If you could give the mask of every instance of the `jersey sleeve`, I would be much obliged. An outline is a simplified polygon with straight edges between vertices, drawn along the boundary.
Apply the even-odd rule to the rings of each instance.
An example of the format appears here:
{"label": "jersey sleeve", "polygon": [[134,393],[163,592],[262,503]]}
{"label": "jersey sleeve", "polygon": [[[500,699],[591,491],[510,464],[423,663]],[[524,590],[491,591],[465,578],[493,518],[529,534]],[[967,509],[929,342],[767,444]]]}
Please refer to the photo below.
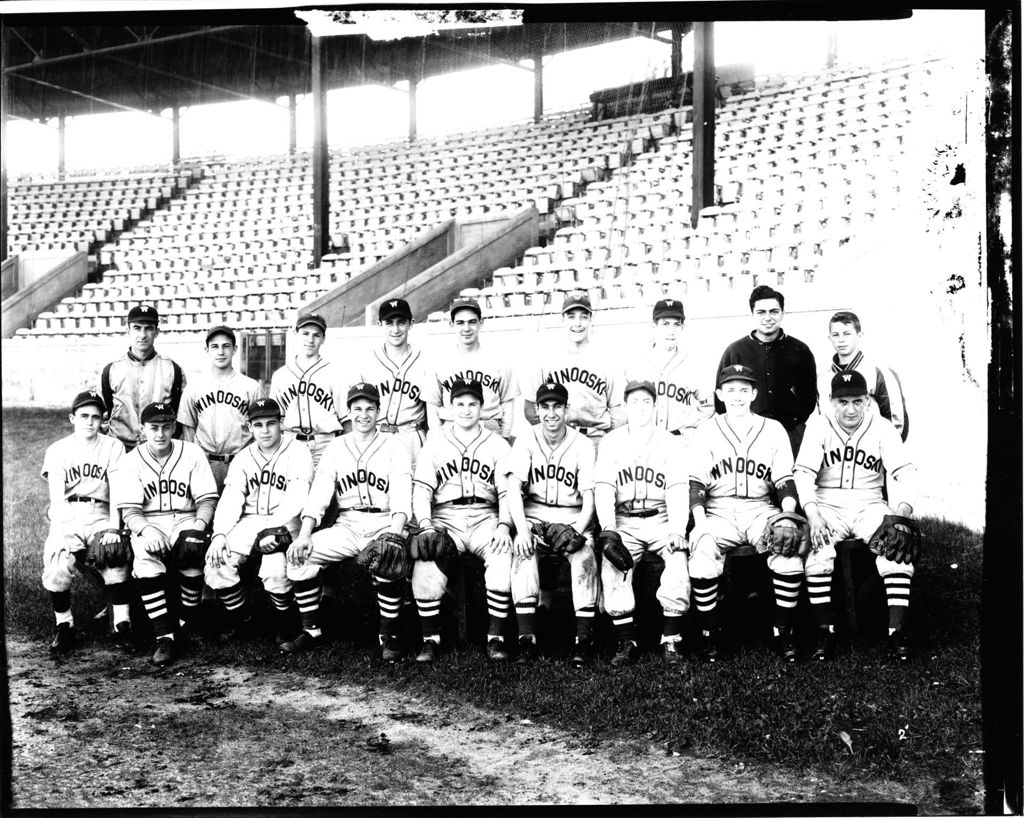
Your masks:
{"label": "jersey sleeve", "polygon": [[499,395],[501,404],[512,400],[520,395],[519,382],[515,372],[511,366],[506,363],[501,376],[502,389]]}
{"label": "jersey sleeve", "polygon": [[422,388],[422,399],[425,403],[438,407],[443,406],[443,401],[441,383],[441,370],[442,362],[438,361],[424,373]]}
{"label": "jersey sleeve", "polygon": [[271,516],[272,525],[284,525],[302,514],[310,493],[310,485],[313,478],[313,462],[312,457],[307,447],[295,444],[290,454],[287,474],[288,482],[281,500]]}
{"label": "jersey sleeve", "polygon": [[198,423],[197,414],[195,404],[195,389],[192,385],[185,387],[179,407],[177,415],[177,421],[185,426],[196,428]]}
{"label": "jersey sleeve", "polygon": [[774,449],[774,455],[772,465],[772,479],[776,486],[785,481],[793,478],[794,468],[794,460],[791,443],[783,426],[778,423],[771,423],[772,443]]}
{"label": "jersey sleeve", "polygon": [[392,446],[390,465],[388,503],[392,514],[403,513],[408,517],[412,517],[412,499],[411,495],[412,479],[412,467],[409,449],[395,441]]}
{"label": "jersey sleeve", "polygon": [[209,464],[206,458],[202,453],[198,446],[189,446],[190,456],[193,462],[190,484],[194,500],[197,504],[203,500],[210,499],[216,500],[218,496],[216,482]]}
{"label": "jersey sleeve", "polygon": [[520,481],[525,483],[528,479],[532,458],[528,435],[532,435],[532,432],[528,432],[516,439],[506,460],[503,471],[505,475],[512,475]]}
{"label": "jersey sleeve", "polygon": [[215,511],[212,527],[213,534],[227,534],[241,518],[243,512],[247,487],[247,482],[243,464],[243,457],[249,457],[245,453],[242,457],[236,457],[229,465],[222,492]]}
{"label": "jersey sleeve", "polygon": [[913,508],[916,501],[917,470],[909,458],[909,453],[898,432],[891,423],[885,422],[881,443],[883,463],[886,471],[886,478],[890,505],[895,510],[902,502]]}
{"label": "jersey sleeve", "polygon": [[582,437],[577,438],[576,446],[577,452],[577,481],[578,489],[581,494],[585,491],[593,491],[595,482],[595,454],[594,449],[589,440]]}
{"label": "jersey sleeve", "polygon": [[808,421],[799,451],[794,463],[793,474],[800,503],[805,506],[816,499],[816,482],[825,447],[825,436],[828,425],[827,421],[823,415],[814,415]]}
{"label": "jersey sleeve", "polygon": [[325,450],[313,475],[306,500],[301,513],[302,517],[309,517],[319,524],[329,504],[335,488],[336,478],[335,458],[328,456],[334,441]]}
{"label": "jersey sleeve", "polygon": [[597,455],[594,473],[594,484],[606,484],[615,487],[616,454],[613,450],[615,446],[615,438],[610,439],[606,436],[601,442]]}
{"label": "jersey sleeve", "polygon": [[665,442],[665,472],[667,484],[666,488],[671,488],[678,485],[689,485],[690,475],[689,461],[691,456],[688,450],[680,438],[665,433],[667,438]]}
{"label": "jersey sleeve", "polygon": [[125,456],[116,474],[115,482],[118,501],[118,507],[133,506],[141,507],[144,502],[143,484],[138,471],[140,461],[134,450]]}
{"label": "jersey sleeve", "polygon": [[41,473],[41,477],[48,480],[52,474],[54,476],[64,471],[59,462],[61,448],[56,442],[47,447],[44,455]]}
{"label": "jersey sleeve", "polygon": [[499,497],[506,493],[507,485],[507,464],[511,454],[511,446],[505,439],[497,435],[493,435],[492,444],[494,451],[495,466],[492,475],[492,479],[497,493]]}
{"label": "jersey sleeve", "polygon": [[426,442],[418,455],[413,478],[414,483],[422,486],[433,491],[438,488],[437,477],[434,467],[435,435],[441,434],[440,430],[429,433]]}
{"label": "jersey sleeve", "polygon": [[712,454],[710,445],[712,428],[708,425],[715,422],[711,420],[699,424],[689,447],[690,480],[698,482],[708,488],[711,483],[710,469],[712,464]]}

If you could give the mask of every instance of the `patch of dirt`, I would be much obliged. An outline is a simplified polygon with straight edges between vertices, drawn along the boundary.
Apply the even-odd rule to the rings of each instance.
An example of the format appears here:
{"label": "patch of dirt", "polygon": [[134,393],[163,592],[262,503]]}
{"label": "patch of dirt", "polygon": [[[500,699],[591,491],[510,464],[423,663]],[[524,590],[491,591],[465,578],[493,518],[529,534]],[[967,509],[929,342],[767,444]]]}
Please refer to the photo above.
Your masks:
{"label": "patch of dirt", "polygon": [[648,739],[595,739],[546,726],[517,715],[493,712],[455,702],[440,710],[434,702],[376,685],[371,689],[280,670],[200,664],[186,659],[166,669],[153,668],[144,653],[128,658],[104,648],[83,650],[58,663],[49,657],[45,645],[7,638],[13,747],[11,775],[15,808],[130,807],[291,807],[336,806],[818,802],[914,802],[907,789],[888,781],[841,783],[821,776],[802,776],[769,764],[739,764],[667,750]]}

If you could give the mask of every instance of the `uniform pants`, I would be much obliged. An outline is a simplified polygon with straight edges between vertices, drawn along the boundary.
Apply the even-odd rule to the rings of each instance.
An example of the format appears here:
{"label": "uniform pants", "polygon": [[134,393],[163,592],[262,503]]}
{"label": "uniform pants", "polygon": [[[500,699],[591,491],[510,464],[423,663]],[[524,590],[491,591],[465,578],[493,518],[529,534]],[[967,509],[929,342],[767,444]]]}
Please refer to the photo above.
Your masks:
{"label": "uniform pants", "polygon": [[[571,587],[574,610],[578,611],[596,606],[599,588],[599,576],[594,549],[593,533],[589,530],[584,533],[586,545],[573,554],[563,555],[570,565]],[[539,555],[526,558],[513,556],[511,568],[511,590],[514,603],[537,597],[540,591],[539,572]],[[569,524],[576,521],[579,514],[578,509],[549,507],[542,511],[545,521]],[[529,524],[542,520],[540,516],[527,516]]]}
{"label": "uniform pants", "polygon": [[287,565],[287,577],[292,583],[315,578],[323,566],[338,562],[356,556],[364,550],[374,538],[390,528],[391,520],[390,511],[381,513],[347,510],[339,513],[337,521],[331,527],[312,533],[312,548],[304,563],[299,566]]}
{"label": "uniform pants", "polygon": [[[639,518],[616,515],[616,528],[636,564],[647,550],[661,555],[665,566],[656,595],[664,613],[671,615],[683,615],[690,607],[690,585],[686,551],[671,551],[668,546],[669,529],[667,515],[663,512],[651,518]],[[633,568],[624,573],[605,559],[602,564],[601,574],[605,610],[611,617],[620,617],[632,613],[635,608],[635,598],[633,588]]]}
{"label": "uniform pants", "polygon": [[[228,555],[225,565],[215,568],[208,560],[204,570],[206,584],[215,591],[229,589],[240,582],[238,567],[248,559],[254,547],[256,535],[261,531],[279,524],[269,516],[261,515],[243,516],[227,534]],[[266,591],[273,594],[287,594],[291,589],[291,584],[286,575],[286,552],[262,555],[258,575]],[[298,535],[300,523],[297,517],[285,523],[294,540]]]}
{"label": "uniform pants", "polygon": [[[74,555],[86,549],[88,539],[95,533],[110,527],[109,507],[105,504],[83,503],[64,503],[59,511],[62,517],[61,521],[52,521],[43,548],[42,586],[49,592],[63,592],[69,590],[76,571]],[[99,571],[106,585],[111,585],[126,581],[129,569],[125,566],[118,568],[104,568]]]}
{"label": "uniform pants", "polygon": [[[169,552],[160,555],[150,554],[144,547],[142,538],[132,534],[132,548],[134,557],[133,576],[138,579],[154,578],[166,574],[166,562]],[[165,513],[153,513],[146,515],[147,524],[155,527],[165,534],[172,545],[181,531],[194,528],[197,522],[193,512],[167,512]],[[176,569],[183,576],[195,577],[203,575],[203,568]]]}

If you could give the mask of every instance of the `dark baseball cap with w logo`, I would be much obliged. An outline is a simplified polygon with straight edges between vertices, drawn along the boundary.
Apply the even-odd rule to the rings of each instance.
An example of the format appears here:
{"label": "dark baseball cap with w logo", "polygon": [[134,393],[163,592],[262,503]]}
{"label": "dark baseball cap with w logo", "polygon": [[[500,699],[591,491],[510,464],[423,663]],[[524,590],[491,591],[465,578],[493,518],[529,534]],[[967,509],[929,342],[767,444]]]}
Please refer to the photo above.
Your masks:
{"label": "dark baseball cap with w logo", "polygon": [[832,398],[864,396],[868,394],[867,382],[863,375],[857,369],[837,373],[831,380],[831,394]]}
{"label": "dark baseball cap with w logo", "polygon": [[142,424],[151,423],[157,423],[172,422],[176,420],[176,414],[171,404],[167,402],[156,402],[148,404],[142,411],[141,416]]}
{"label": "dark baseball cap with w logo", "polygon": [[411,308],[408,302],[403,299],[397,298],[387,300],[382,302],[379,307],[378,320],[383,322],[396,317],[411,320],[412,318]]}
{"label": "dark baseball cap with w logo", "polygon": [[260,418],[277,417],[281,417],[282,414],[281,409],[277,401],[271,398],[261,398],[252,402],[248,408],[247,416],[250,421]]}

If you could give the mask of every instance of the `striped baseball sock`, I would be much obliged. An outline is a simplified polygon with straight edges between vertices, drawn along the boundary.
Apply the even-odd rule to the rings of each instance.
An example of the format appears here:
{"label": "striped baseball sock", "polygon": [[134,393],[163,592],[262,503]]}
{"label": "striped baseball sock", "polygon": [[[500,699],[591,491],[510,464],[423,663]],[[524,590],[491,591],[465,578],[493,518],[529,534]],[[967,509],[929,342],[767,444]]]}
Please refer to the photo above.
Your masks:
{"label": "striped baseball sock", "polygon": [[113,615],[113,621],[115,626],[120,623],[130,621],[130,586],[127,580],[107,585],[110,596]]}
{"label": "striped baseball sock", "polygon": [[775,627],[780,629],[792,626],[802,581],[802,574],[780,574],[773,571],[771,574],[774,592],[775,604]]}
{"label": "striped baseball sock", "polygon": [[321,636],[319,617],[319,610],[323,589],[319,574],[315,578],[297,581],[293,585],[292,590],[299,610],[302,628],[312,636]]}
{"label": "striped baseball sock", "polygon": [[380,636],[398,636],[399,614],[402,602],[403,584],[397,581],[375,583],[380,617],[379,632]]}
{"label": "striped baseball sock", "polygon": [[663,618],[661,642],[677,642],[681,639],[682,631],[683,614],[674,612],[663,612]]}
{"label": "striped baseball sock", "polygon": [[216,589],[215,593],[217,597],[222,603],[229,617],[233,618],[239,621],[244,621],[250,618],[249,613],[246,596],[244,591],[240,582],[230,587],[222,589]]}
{"label": "striped baseball sock", "polygon": [[534,636],[536,632],[536,628],[535,624],[538,599],[535,595],[519,601],[515,602],[516,615],[519,637],[528,636]]}
{"label": "striped baseball sock", "polygon": [[70,610],[70,591],[61,591],[59,592],[50,592],[52,606],[57,624],[66,624],[73,625],[73,616]]}
{"label": "striped baseball sock", "polygon": [[587,606],[576,611],[576,639],[577,643],[590,643],[593,639],[593,626],[596,613],[596,605],[591,606]]}
{"label": "striped baseball sock", "polygon": [[509,613],[509,609],[511,602],[511,592],[487,589],[487,598],[489,617],[488,637],[497,637],[502,638],[502,632]]}
{"label": "striped baseball sock", "polygon": [[137,585],[144,608],[151,621],[156,638],[174,637],[173,621],[168,608],[164,586],[164,576],[137,579]]}
{"label": "striped baseball sock", "polygon": [[181,605],[179,625],[184,627],[193,619],[201,600],[204,581],[203,573],[194,576],[179,574],[180,601]]}
{"label": "striped baseball sock", "polygon": [[719,622],[717,606],[719,578],[691,578],[692,591],[699,622],[702,630],[710,631],[718,627]]}
{"label": "striped baseball sock", "polygon": [[888,606],[889,634],[901,629],[904,625],[910,596],[911,576],[904,573],[885,575],[884,582]]}
{"label": "striped baseball sock", "polygon": [[440,642],[440,615],[441,599],[424,599],[416,598],[416,604],[419,616],[422,636],[424,641],[429,640]]}
{"label": "striped baseball sock", "polygon": [[628,613],[617,616],[612,616],[612,621],[617,639],[620,641],[627,640],[636,643],[636,637],[634,620],[632,610]]}
{"label": "striped baseball sock", "polygon": [[831,628],[831,593],[832,573],[821,575],[810,575],[806,576],[809,601],[811,605],[812,619],[817,628]]}

